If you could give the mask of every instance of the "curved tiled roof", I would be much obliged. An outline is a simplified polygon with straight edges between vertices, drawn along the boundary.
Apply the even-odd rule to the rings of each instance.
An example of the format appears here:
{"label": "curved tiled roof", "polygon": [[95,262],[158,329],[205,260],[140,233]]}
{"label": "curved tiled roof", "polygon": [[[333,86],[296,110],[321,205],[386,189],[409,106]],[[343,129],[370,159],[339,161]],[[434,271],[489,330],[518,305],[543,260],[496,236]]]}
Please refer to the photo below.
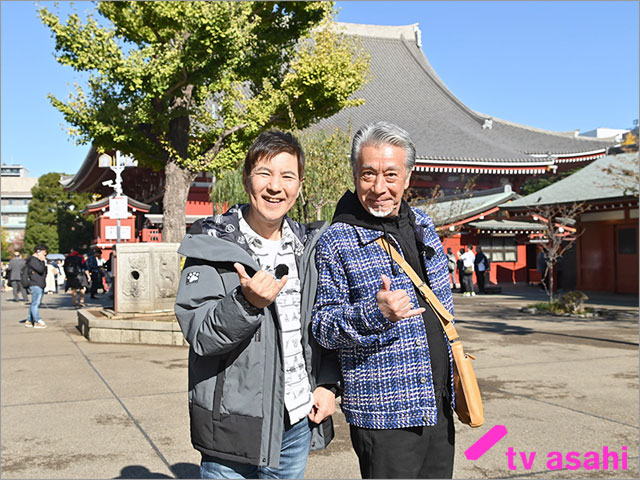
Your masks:
{"label": "curved tiled roof", "polygon": [[478,215],[514,199],[520,198],[520,195],[514,193],[510,185],[487,190],[475,191],[455,197],[449,198],[445,198],[438,202],[430,204],[418,203],[414,203],[413,205],[429,214],[436,225],[440,226]]}
{"label": "curved tiled roof", "polygon": [[[409,132],[416,145],[418,160],[465,164],[524,165],[551,165],[555,156],[602,155],[607,148],[616,144],[614,139],[597,139],[585,137],[576,137],[571,133],[555,132],[537,129],[490,117],[471,110],[448,89],[428,62],[419,45],[420,34],[416,24],[400,27],[389,27],[338,23],[345,33],[358,36],[364,49],[370,53],[370,80],[353,97],[366,99],[364,105],[346,109],[331,117],[320,121],[312,128],[331,129],[338,127],[353,134],[363,124],[384,120],[397,124]],[[530,154],[542,154],[542,158]]]}
{"label": "curved tiled roof", "polygon": [[[97,201],[86,205],[85,211],[89,211],[104,208],[109,206],[110,199],[116,195],[112,194]],[[138,201],[130,197],[127,197],[128,206],[136,209],[143,212],[147,212],[151,209],[151,205]]]}
{"label": "curved tiled roof", "polygon": [[469,223],[470,226],[482,231],[499,231],[510,232],[517,231],[527,233],[537,232],[542,230],[545,228],[542,224],[533,222],[517,221],[505,219],[494,219]]}
{"label": "curved tiled roof", "polygon": [[[619,175],[606,173],[605,169],[615,167],[638,171],[639,161],[638,153],[607,156],[598,159],[576,172],[540,190],[500,207],[507,210],[527,209],[538,206],[589,201],[631,198],[632,194],[627,191],[636,186],[637,178],[626,178]],[[624,183],[628,179],[628,184]]]}

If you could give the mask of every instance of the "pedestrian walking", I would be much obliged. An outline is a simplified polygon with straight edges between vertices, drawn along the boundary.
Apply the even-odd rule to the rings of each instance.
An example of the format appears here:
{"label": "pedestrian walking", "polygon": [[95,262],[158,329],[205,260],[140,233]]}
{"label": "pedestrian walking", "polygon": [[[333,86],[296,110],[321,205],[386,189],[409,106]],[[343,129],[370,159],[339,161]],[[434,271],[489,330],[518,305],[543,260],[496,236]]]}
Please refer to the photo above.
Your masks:
{"label": "pedestrian walking", "polygon": [[448,248],[447,251],[448,270],[450,275],[451,285],[452,290],[456,288],[455,273],[457,262],[451,248]]}
{"label": "pedestrian walking", "polygon": [[489,259],[484,253],[480,245],[476,246],[476,253],[474,261],[474,267],[477,281],[478,285],[479,293],[484,294],[485,292],[485,285],[486,275],[488,274],[490,267]]}
{"label": "pedestrian walking", "polygon": [[8,282],[7,276],[8,268],[4,261],[0,261],[1,269],[1,278],[0,291],[4,292],[6,290],[7,280]]}
{"label": "pedestrian walking", "polygon": [[475,296],[476,294],[474,288],[473,279],[474,267],[475,255],[473,252],[472,246],[468,245],[461,257],[463,261],[463,280],[465,291],[463,294],[465,296]]}
{"label": "pedestrian walking", "polygon": [[456,262],[457,269],[459,282],[460,286],[460,293],[464,294],[467,290],[465,289],[464,276],[464,269],[465,269],[463,256],[465,252],[465,248],[460,248],[458,252],[458,258]]}
{"label": "pedestrian walking", "polygon": [[13,293],[13,298],[15,302],[19,302],[18,293],[22,297],[22,301],[27,302],[28,298],[26,290],[21,281],[21,270],[25,267],[26,263],[19,252],[14,252],[14,258],[9,262],[8,269],[9,285],[11,286]]}
{"label": "pedestrian walking", "polygon": [[67,280],[65,289],[71,291],[72,298],[74,307],[79,308],[85,306],[85,291],[89,284],[89,274],[87,271],[83,256],[78,253],[77,249],[73,248],[72,250],[65,260],[63,269]]}
{"label": "pedestrian walking", "polygon": [[96,256],[97,254],[96,250],[92,249],[89,252],[86,262],[86,266],[91,278],[90,285],[90,298],[95,299],[97,292],[98,288],[100,288],[101,280],[101,274],[98,260]]}
{"label": "pedestrian walking", "polygon": [[55,292],[58,293],[61,291],[64,291],[64,286],[66,279],[64,274],[64,270],[62,265],[62,261],[58,259],[55,261],[54,265],[56,268],[56,288]]}
{"label": "pedestrian walking", "polygon": [[53,294],[56,289],[56,281],[55,277],[56,277],[57,270],[52,259],[46,263],[47,271],[45,281],[45,294]]}
{"label": "pedestrian walking", "polygon": [[548,270],[547,261],[547,257],[545,254],[544,248],[538,244],[538,253],[536,259],[536,271],[540,274],[541,278],[540,284],[539,288],[548,292],[550,283],[549,284],[549,279],[550,275]]}
{"label": "pedestrian walking", "polygon": [[43,296],[46,282],[47,268],[46,261],[47,248],[44,244],[40,244],[36,247],[32,256],[27,260],[26,264],[29,280],[29,287],[31,291],[32,297],[31,303],[29,308],[28,317],[25,323],[25,327],[30,327],[43,329],[47,327],[46,323],[40,318],[39,309]]}

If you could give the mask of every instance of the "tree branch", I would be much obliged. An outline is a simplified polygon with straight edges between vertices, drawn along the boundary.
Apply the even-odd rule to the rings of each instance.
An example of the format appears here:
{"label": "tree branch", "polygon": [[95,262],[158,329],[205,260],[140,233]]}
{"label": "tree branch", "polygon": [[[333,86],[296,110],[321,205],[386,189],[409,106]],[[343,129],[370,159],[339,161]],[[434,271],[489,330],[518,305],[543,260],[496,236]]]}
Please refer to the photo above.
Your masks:
{"label": "tree branch", "polygon": [[175,91],[182,87],[187,83],[188,77],[186,69],[183,66],[182,71],[182,78],[175,84],[167,90],[161,99],[162,102],[166,102]]}
{"label": "tree branch", "polygon": [[205,158],[206,157],[210,156],[215,157],[220,150],[225,139],[229,136],[236,132],[241,130],[247,126],[247,124],[241,124],[233,127],[224,131],[219,137],[215,144],[211,147],[206,150],[204,154]]}

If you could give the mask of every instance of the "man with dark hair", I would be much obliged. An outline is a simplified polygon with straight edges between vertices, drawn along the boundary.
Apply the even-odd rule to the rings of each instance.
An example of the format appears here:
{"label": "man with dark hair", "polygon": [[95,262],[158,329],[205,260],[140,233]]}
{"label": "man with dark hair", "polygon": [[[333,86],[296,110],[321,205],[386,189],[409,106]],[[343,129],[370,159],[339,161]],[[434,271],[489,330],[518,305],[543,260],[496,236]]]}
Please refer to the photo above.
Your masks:
{"label": "man with dark hair", "polygon": [[28,259],[26,264],[29,280],[29,287],[32,295],[32,299],[28,314],[28,317],[25,323],[25,327],[42,328],[47,328],[46,323],[40,318],[39,309],[43,296],[46,280],[47,267],[45,261],[47,252],[47,248],[44,244],[40,244],[36,247],[32,256]]}
{"label": "man with dark hair", "polygon": [[310,333],[311,311],[316,290],[317,276],[314,261],[315,246],[321,230],[294,221],[286,216],[300,192],[304,175],[304,152],[293,135],[274,130],[262,133],[256,138],[245,159],[243,182],[249,197],[249,205],[235,205],[224,214],[207,218],[185,237],[178,252],[186,257],[174,310],[189,346],[189,397],[192,444],[202,453],[201,474],[202,478],[303,478],[309,448],[323,448],[333,437],[330,415],[334,412],[336,387],[339,377],[336,355],[320,347]]}
{"label": "man with dark hair", "polygon": [[415,147],[407,132],[395,125],[381,122],[362,127],[354,136],[351,157],[356,193],[348,192],[339,200],[331,225],[318,242],[316,259],[319,275],[318,292],[313,314],[313,334],[324,348],[337,349],[343,377],[342,409],[349,424],[352,444],[359,459],[362,478],[452,478],[454,452],[454,429],[452,413],[453,381],[450,347],[439,320],[431,307],[422,297],[405,271],[396,264],[389,251],[376,241],[383,238],[400,253],[424,283],[428,285],[447,310],[454,313],[446,255],[430,217],[420,210],[411,208],[403,198],[415,160]]}
{"label": "man with dark hair", "polygon": [[14,253],[14,258],[10,260],[8,267],[9,272],[8,279],[13,292],[13,298],[15,302],[19,302],[18,293],[20,293],[24,302],[28,301],[27,293],[20,280],[20,273],[26,262],[18,251]]}

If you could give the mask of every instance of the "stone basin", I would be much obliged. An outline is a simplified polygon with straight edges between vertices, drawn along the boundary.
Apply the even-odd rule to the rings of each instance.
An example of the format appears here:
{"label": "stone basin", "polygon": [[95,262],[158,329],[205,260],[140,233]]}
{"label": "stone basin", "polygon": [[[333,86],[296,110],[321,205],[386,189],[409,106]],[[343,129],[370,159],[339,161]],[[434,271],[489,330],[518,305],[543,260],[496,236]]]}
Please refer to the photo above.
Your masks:
{"label": "stone basin", "polygon": [[79,309],[77,313],[78,322],[77,327],[84,337],[92,342],[105,343],[146,344],[185,346],[187,345],[175,316],[172,310],[156,311],[149,313],[127,313],[117,314],[111,309],[92,309]]}

